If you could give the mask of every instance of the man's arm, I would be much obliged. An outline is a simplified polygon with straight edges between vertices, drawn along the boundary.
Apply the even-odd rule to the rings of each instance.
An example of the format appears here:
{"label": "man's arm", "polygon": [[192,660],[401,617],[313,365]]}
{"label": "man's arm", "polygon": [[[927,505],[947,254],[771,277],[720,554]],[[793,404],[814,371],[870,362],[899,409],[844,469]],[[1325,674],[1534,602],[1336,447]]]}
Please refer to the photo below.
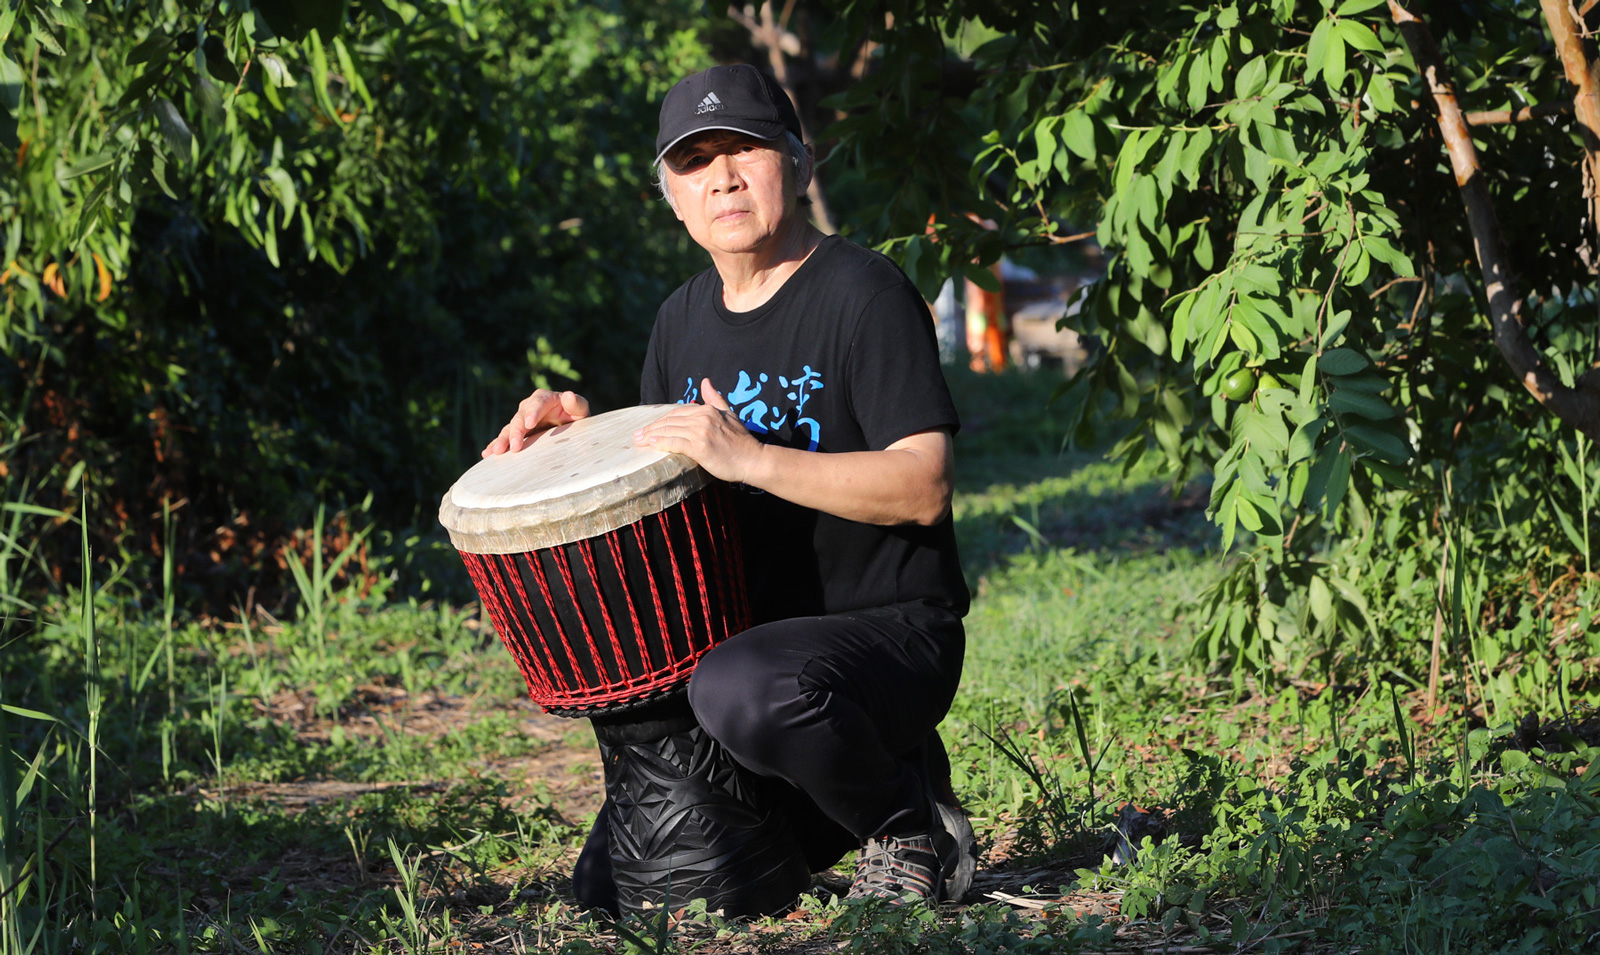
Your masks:
{"label": "man's arm", "polygon": [[897,440],[881,451],[818,453],[758,442],[707,379],[701,383],[705,404],[683,405],[636,433],[634,442],[664,451],[685,454],[721,480],[750,485],[791,502],[849,520],[880,525],[911,524],[934,525],[948,516],[953,489],[953,440],[945,430],[922,431]]}

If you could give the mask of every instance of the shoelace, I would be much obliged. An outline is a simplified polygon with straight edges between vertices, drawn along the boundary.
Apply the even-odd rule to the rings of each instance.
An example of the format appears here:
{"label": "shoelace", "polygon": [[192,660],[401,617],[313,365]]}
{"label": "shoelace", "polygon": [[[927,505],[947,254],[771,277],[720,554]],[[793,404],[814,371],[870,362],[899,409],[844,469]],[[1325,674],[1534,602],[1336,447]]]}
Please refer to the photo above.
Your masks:
{"label": "shoelace", "polygon": [[867,840],[860,851],[855,878],[849,893],[851,897],[903,898],[908,895],[920,898],[933,898],[936,894],[936,885],[939,878],[939,861],[931,839],[927,834],[903,837],[884,836]]}

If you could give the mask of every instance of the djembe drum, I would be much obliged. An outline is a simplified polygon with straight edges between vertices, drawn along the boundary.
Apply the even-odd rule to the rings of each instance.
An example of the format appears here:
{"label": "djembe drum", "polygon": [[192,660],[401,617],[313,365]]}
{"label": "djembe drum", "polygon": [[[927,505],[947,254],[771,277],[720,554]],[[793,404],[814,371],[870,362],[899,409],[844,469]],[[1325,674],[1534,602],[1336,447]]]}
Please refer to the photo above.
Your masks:
{"label": "djembe drum", "polygon": [[624,911],[705,898],[708,910],[731,915],[767,914],[788,905],[809,882],[809,871],[788,821],[771,805],[769,783],[739,766],[693,719],[684,690],[695,663],[707,650],[750,625],[738,534],[729,490],[686,458],[634,446],[631,435],[673,407],[656,404],[586,418],[545,432],[520,452],[489,457],[466,472],[443,498],[440,515],[503,642],[519,666],[534,702],[555,715],[591,718],[603,757],[613,878]]}

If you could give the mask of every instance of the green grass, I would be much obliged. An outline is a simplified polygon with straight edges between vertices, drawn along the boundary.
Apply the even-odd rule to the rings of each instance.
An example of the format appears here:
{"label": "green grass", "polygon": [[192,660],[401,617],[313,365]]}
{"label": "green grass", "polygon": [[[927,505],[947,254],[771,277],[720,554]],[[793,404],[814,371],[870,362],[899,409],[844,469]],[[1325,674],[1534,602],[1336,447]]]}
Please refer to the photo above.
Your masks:
{"label": "green grass", "polygon": [[[319,606],[288,619],[169,620],[163,601],[113,599],[102,581],[60,591],[8,625],[0,693],[0,955],[89,951],[283,952],[456,950],[565,952],[722,951],[1132,951],[1160,943],[1265,952],[1554,952],[1591,950],[1600,939],[1600,763],[1587,743],[1595,692],[1553,693],[1535,665],[1496,685],[1499,725],[1421,721],[1415,690],[1371,678],[1345,687],[1209,672],[1194,656],[1198,598],[1227,568],[1203,514],[1204,488],[1172,489],[1147,470],[1126,471],[1086,451],[1063,452],[1045,377],[953,375],[964,418],[956,523],[974,598],[963,687],[944,726],[956,779],[988,853],[974,903],[958,913],[846,905],[807,895],[794,919],[730,924],[691,909],[614,928],[574,910],[563,881],[587,821],[557,807],[595,781],[585,724],[532,724],[521,677],[473,608],[354,597],[306,579]],[[1128,866],[1105,858],[1130,803],[1161,822],[1165,838],[1144,843]],[[1538,627],[1531,621],[1519,649],[1537,657]],[[1011,906],[987,897],[991,891],[1035,901]]]}

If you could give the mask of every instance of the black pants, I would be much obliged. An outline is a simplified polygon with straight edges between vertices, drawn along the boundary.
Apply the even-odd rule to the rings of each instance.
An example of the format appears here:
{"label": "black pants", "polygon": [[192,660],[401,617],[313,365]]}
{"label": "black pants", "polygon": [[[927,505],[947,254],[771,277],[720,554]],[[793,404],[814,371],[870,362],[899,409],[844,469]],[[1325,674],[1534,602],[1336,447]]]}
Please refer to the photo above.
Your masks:
{"label": "black pants", "polygon": [[787,782],[810,800],[824,816],[859,840],[882,834],[901,835],[929,828],[928,807],[917,765],[911,759],[948,710],[959,682],[965,642],[960,619],[937,607],[915,603],[823,616],[786,619],[757,626],[712,649],[697,666],[689,684],[689,701],[702,726],[750,771]]}
{"label": "black pants", "polygon": [[[961,620],[949,611],[920,601],[831,615],[785,619],[756,626],[712,649],[698,664],[689,683],[688,699],[700,723],[737,761],[755,773],[787,784],[776,789],[802,840],[813,872],[828,867],[867,837],[925,831],[932,825],[921,773],[926,745],[951,704],[960,678],[965,641]],[[603,906],[610,868],[602,813],[574,873],[574,890],[581,904]],[[930,755],[942,761],[942,748]]]}

